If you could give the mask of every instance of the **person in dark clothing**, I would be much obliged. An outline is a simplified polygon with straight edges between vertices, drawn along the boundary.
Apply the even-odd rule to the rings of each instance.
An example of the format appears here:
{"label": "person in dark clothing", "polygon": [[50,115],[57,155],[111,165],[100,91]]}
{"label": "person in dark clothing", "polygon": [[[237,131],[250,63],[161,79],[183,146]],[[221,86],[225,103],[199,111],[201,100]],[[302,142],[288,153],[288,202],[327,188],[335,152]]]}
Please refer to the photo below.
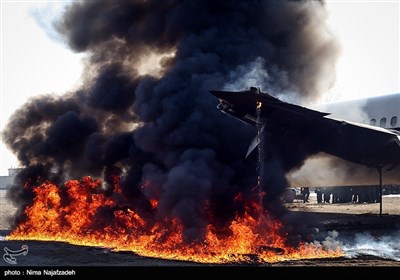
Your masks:
{"label": "person in dark clothing", "polygon": [[309,196],[310,194],[309,187],[305,187],[303,188],[304,194],[303,204],[304,203],[309,202]]}
{"label": "person in dark clothing", "polygon": [[315,191],[317,198],[317,203],[322,203],[322,191],[321,189],[317,187],[315,190]]}
{"label": "person in dark clothing", "polygon": [[324,203],[330,203],[330,197],[331,193],[329,188],[323,188],[323,191]]}

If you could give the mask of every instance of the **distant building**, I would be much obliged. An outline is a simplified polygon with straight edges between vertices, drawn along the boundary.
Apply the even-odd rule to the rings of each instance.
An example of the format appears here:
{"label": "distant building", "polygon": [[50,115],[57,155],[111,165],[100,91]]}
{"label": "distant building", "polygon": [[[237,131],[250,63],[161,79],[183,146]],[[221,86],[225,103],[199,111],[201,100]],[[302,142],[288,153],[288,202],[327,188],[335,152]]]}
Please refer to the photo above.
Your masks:
{"label": "distant building", "polygon": [[15,177],[21,169],[22,168],[9,168],[8,171],[8,176],[0,176],[0,189],[6,189],[10,188],[13,183]]}

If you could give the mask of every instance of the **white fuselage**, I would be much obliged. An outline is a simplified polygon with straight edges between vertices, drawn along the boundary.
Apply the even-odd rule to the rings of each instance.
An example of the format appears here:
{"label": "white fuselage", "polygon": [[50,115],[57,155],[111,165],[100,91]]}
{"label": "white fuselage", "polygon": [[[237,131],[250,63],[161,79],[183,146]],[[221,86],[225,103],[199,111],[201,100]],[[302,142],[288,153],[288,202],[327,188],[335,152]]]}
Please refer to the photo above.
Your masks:
{"label": "white fuselage", "polygon": [[393,94],[354,100],[323,104],[314,107],[318,110],[329,113],[331,113],[330,117],[337,118],[369,125],[377,126],[388,129],[394,129],[400,131],[400,93]]}

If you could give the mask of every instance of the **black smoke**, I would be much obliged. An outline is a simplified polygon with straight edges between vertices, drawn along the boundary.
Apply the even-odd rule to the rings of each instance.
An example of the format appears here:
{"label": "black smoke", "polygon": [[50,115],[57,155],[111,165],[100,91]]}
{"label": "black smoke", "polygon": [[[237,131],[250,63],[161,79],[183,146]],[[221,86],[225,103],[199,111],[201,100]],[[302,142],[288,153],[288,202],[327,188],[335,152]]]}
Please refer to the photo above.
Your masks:
{"label": "black smoke", "polygon": [[[11,117],[2,137],[26,169],[20,173],[13,191],[15,200],[23,200],[21,207],[31,202],[30,188],[20,189],[24,181],[35,182],[48,178],[60,181],[85,175],[102,176],[112,191],[114,174],[121,175],[121,186],[128,205],[146,213],[149,199],[159,199],[156,218],[176,217],[184,224],[186,240],[202,240],[206,224],[211,222],[222,231],[225,225],[244,209],[234,198],[241,192],[244,197],[250,196],[257,182],[256,161],[243,159],[255,130],[221,113],[216,107],[218,101],[208,92],[236,85],[258,86],[275,94],[281,94],[307,102],[316,98],[332,84],[337,46],[326,25],[327,14],[321,1],[245,1],[191,0],[139,1],[92,1],[72,3],[55,26],[73,51],[88,53],[84,87],[60,97],[45,95],[31,99]],[[264,180],[265,188],[275,190],[267,194],[266,203],[275,203],[287,183],[283,175],[303,162],[304,158],[281,157],[281,153],[270,151],[273,155],[267,159],[268,173],[273,175]],[[175,52],[175,56],[162,62],[164,69],[161,75],[138,75],[137,67],[149,51],[157,53]]]}

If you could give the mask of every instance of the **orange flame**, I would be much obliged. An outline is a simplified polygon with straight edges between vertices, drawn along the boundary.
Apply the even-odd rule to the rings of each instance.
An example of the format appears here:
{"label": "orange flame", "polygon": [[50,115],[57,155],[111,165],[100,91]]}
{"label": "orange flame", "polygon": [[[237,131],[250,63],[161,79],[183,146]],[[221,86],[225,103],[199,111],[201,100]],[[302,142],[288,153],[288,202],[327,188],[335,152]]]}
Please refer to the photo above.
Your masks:
{"label": "orange flame", "polygon": [[[119,208],[112,195],[108,197],[101,191],[102,181],[85,176],[81,181],[73,180],[66,182],[62,189],[49,181],[33,189],[35,196],[32,205],[25,208],[26,220],[18,225],[6,239],[11,240],[31,240],[62,241],[77,245],[98,246],[112,248],[116,251],[132,251],[143,256],[208,263],[254,262],[261,263],[266,262],[270,263],[288,260],[311,258],[338,257],[343,255],[340,250],[325,250],[321,245],[304,243],[299,244],[296,248],[286,245],[285,238],[280,232],[282,225],[279,221],[270,218],[256,202],[252,202],[245,214],[236,217],[229,225],[230,235],[222,237],[217,235],[215,229],[211,224],[207,226],[204,241],[188,244],[183,241],[183,226],[177,218],[154,222],[150,222],[133,210],[127,207]],[[106,219],[100,215],[101,209],[111,209],[110,214]],[[151,199],[150,204],[153,210],[158,207],[158,200]],[[255,216],[248,214],[254,212],[254,208],[259,213]],[[118,187],[116,196],[121,194]],[[68,195],[65,199],[64,191]]]}

